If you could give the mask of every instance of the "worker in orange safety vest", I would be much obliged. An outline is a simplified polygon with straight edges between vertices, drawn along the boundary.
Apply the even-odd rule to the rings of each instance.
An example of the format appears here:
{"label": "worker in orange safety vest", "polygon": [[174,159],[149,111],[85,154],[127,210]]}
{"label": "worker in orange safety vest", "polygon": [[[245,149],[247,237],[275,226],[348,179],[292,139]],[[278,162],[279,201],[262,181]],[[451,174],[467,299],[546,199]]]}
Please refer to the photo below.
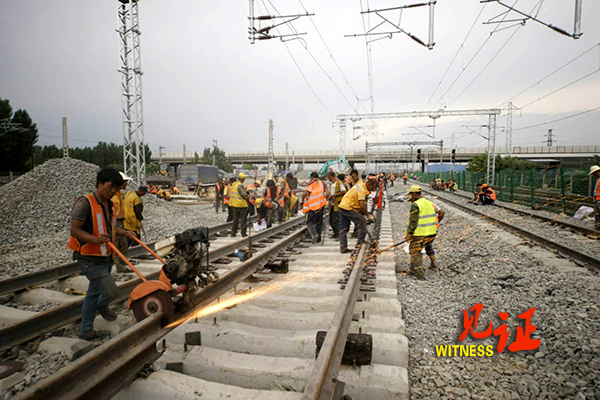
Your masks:
{"label": "worker in orange safety vest", "polygon": [[320,181],[317,171],[310,174],[311,179],[305,190],[303,201],[303,207],[302,211],[306,217],[306,224],[312,239],[313,243],[317,243],[321,241],[321,237],[323,221],[323,216],[327,203],[328,191],[327,186],[321,179]]}

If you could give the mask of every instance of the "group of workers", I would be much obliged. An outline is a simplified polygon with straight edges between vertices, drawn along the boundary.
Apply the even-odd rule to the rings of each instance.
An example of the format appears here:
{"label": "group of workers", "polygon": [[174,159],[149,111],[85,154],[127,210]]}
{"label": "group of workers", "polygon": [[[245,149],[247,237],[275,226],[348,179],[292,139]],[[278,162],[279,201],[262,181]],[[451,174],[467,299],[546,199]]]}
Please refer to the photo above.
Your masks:
{"label": "group of workers", "polygon": [[155,195],[159,198],[166,199],[164,200],[171,201],[171,195],[179,195],[180,191],[175,184],[167,188],[163,188],[162,185],[156,185],[150,184],[148,188],[148,193]]}
{"label": "group of workers", "polygon": [[135,190],[124,193],[130,180],[127,176],[111,168],[104,168],[99,171],[96,178],[96,190],[76,200],[71,213],[70,237],[67,247],[73,251],[73,259],[77,261],[80,272],[90,281],[82,307],[82,321],[78,337],[87,340],[99,339],[110,335],[109,331],[93,330],[93,324],[97,311],[105,320],[114,321],[117,317],[116,313],[108,307],[115,298],[119,292],[111,274],[112,265],[115,260],[119,271],[124,267],[124,263],[112,250],[111,243],[126,257],[128,248],[136,235],[139,239],[142,230],[143,212],[143,204],[141,199],[148,191],[147,186],[140,186]]}
{"label": "group of workers", "polygon": [[435,190],[444,191],[448,190],[451,192],[457,192],[458,190],[458,185],[455,180],[451,178],[448,182],[440,178],[436,178],[431,182],[430,187]]}
{"label": "group of workers", "polygon": [[233,177],[228,179],[227,184],[221,177],[215,185],[215,210],[218,214],[219,211],[228,212],[227,222],[232,222],[232,237],[237,236],[238,228],[242,237],[247,236],[247,216],[257,215],[257,224],[261,225],[265,221],[268,228],[276,221],[282,222],[298,212],[298,198],[295,193],[297,183],[293,175],[289,173],[277,184],[274,179],[268,179],[262,188],[262,183],[259,179],[245,187],[244,183],[246,179],[245,173],[239,173],[237,179]]}

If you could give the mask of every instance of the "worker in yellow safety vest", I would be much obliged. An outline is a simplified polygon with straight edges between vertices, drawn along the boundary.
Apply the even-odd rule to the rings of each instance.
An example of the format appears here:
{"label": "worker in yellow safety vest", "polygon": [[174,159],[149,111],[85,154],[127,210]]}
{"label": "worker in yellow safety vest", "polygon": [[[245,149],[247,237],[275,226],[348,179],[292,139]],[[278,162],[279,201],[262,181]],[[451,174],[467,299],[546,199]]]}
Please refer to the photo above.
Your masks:
{"label": "worker in yellow safety vest", "polygon": [[242,237],[247,237],[247,227],[248,205],[249,196],[244,188],[243,183],[245,180],[245,173],[239,173],[237,181],[233,183],[231,187],[229,203],[232,209],[232,230],[231,237],[235,237],[239,227]]}
{"label": "worker in yellow safety vest", "polygon": [[229,177],[229,182],[225,188],[224,191],[224,196],[223,205],[224,203],[227,207],[228,211],[228,216],[226,220],[226,222],[230,222],[233,220],[233,216],[232,209],[230,205],[230,195],[232,186],[231,185],[235,182],[235,178],[231,177],[230,179]]}
{"label": "worker in yellow safety vest", "polygon": [[147,192],[147,186],[141,186],[135,191],[131,191],[126,193],[123,199],[124,221],[124,225],[125,229],[133,231],[139,239],[141,237],[141,231],[143,222],[143,203],[141,199]]}
{"label": "worker in yellow safety vest", "polygon": [[314,243],[320,242],[323,222],[323,216],[327,203],[327,199],[328,191],[325,183],[321,179],[320,181],[317,171],[310,174],[311,179],[305,190],[303,201],[303,207],[302,211],[306,217],[306,223],[309,232]]}
{"label": "worker in yellow safety vest", "polygon": [[433,243],[436,237],[439,226],[439,222],[444,218],[444,211],[428,200],[422,197],[421,187],[417,185],[410,186],[408,194],[412,203],[410,210],[408,223],[406,231],[406,241],[410,243],[409,250],[411,259],[410,264],[411,273],[418,279],[425,279],[425,275],[422,268],[422,249],[424,248],[431,262],[430,268],[434,269],[438,268],[436,261]]}
{"label": "worker in yellow safety vest", "polygon": [[[119,173],[123,179],[123,185],[119,186],[119,190],[111,199],[111,200],[115,208],[115,212],[117,217],[117,227],[124,230],[124,219],[125,221],[123,203],[124,192],[131,178],[121,172]],[[129,242],[125,236],[117,236],[115,244],[120,252],[127,258]],[[117,272],[122,273],[129,272],[129,269],[120,257],[116,257],[114,260]]]}
{"label": "worker in yellow safety vest", "polygon": [[590,175],[596,178],[595,189],[594,187],[593,198],[595,205],[595,229],[600,231],[600,166],[595,165],[590,168]]}

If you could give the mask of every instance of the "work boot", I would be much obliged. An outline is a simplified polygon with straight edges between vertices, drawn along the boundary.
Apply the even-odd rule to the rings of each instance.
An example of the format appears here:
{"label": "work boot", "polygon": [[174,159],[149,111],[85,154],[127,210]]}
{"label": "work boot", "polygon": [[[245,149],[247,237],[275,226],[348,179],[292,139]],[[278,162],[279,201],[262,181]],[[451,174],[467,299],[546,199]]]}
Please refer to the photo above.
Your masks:
{"label": "work boot", "polygon": [[84,335],[78,335],[79,338],[88,341],[90,341],[107,337],[111,335],[111,332],[106,330],[93,330]]}
{"label": "work boot", "polygon": [[340,249],[340,253],[342,254],[346,254],[351,252],[351,250],[346,248],[344,249]]}
{"label": "work boot", "polygon": [[435,255],[431,256],[429,256],[430,260],[430,269],[439,269],[439,266],[437,264]]}
{"label": "work boot", "polygon": [[115,321],[117,318],[117,314],[112,310],[108,307],[101,309],[98,310],[102,317],[106,320],[110,322]]}

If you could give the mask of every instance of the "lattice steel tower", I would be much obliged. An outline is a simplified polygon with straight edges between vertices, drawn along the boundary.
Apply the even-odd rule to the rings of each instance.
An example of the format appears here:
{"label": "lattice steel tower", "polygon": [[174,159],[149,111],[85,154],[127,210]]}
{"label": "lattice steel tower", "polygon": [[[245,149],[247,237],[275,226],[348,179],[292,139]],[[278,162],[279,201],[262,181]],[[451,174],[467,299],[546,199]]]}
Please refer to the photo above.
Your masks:
{"label": "lattice steel tower", "polygon": [[145,152],[144,139],[142,97],[142,78],[141,61],[138,4],[138,0],[118,0],[119,33],[120,43],[120,67],[119,71],[122,75],[122,115],[124,140],[123,144],[124,158],[124,172],[134,180],[137,185],[142,184],[146,178]]}

